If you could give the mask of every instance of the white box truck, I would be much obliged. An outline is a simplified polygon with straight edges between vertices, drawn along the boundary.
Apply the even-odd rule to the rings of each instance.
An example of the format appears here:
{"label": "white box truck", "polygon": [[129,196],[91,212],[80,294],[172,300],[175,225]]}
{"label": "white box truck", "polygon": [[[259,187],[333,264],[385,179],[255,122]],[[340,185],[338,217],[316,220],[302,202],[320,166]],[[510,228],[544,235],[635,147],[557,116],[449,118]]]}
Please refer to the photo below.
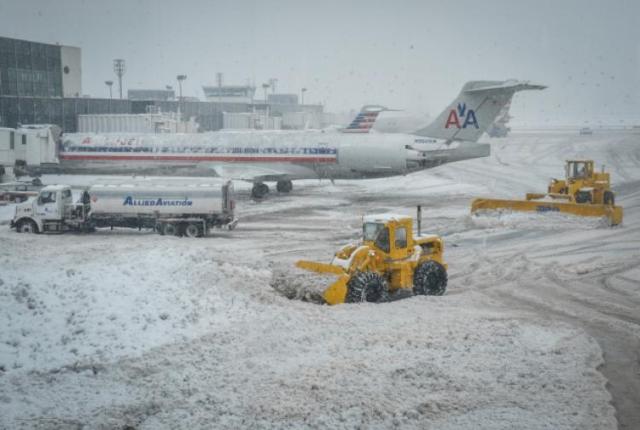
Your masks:
{"label": "white box truck", "polygon": [[23,233],[61,233],[67,231],[89,232],[101,227],[151,228],[163,235],[173,235],[193,237],[205,236],[214,227],[235,228],[238,221],[234,214],[235,204],[232,181],[225,181],[222,185],[200,184],[177,186],[120,184],[116,185],[95,185],[83,191],[79,202],[74,202],[71,186],[65,185],[52,185],[42,188],[36,197],[17,205],[15,214],[10,226]]}

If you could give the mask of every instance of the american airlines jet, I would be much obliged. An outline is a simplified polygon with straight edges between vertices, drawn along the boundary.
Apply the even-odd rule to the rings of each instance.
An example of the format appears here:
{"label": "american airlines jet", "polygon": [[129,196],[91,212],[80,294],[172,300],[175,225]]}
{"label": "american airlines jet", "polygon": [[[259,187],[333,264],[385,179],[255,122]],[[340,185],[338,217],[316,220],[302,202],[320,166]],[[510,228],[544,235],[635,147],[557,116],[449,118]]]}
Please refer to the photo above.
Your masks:
{"label": "american airlines jet", "polygon": [[194,174],[209,174],[254,182],[252,194],[255,198],[263,197],[270,190],[264,182],[276,182],[278,192],[289,192],[292,188],[292,180],[313,178],[350,179],[384,177],[406,174],[446,163],[490,155],[490,145],[476,143],[516,92],[523,90],[544,89],[544,86],[518,81],[472,81],[465,84],[457,98],[429,125],[411,134],[376,133],[371,128],[378,114],[385,109],[381,107],[365,107],[347,128],[339,130],[268,131],[224,131],[196,134],[69,134],[64,136],[58,155],[61,170],[68,173],[148,173],[177,175]]}

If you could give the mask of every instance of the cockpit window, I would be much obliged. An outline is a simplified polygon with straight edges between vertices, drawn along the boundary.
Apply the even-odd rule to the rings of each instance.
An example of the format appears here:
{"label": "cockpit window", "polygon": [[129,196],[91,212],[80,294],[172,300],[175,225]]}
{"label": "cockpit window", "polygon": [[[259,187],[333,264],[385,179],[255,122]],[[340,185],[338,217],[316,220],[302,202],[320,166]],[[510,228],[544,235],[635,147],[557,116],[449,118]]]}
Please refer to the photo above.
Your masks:
{"label": "cockpit window", "polygon": [[364,241],[375,241],[378,234],[384,227],[384,225],[380,223],[364,223],[363,228],[363,237]]}

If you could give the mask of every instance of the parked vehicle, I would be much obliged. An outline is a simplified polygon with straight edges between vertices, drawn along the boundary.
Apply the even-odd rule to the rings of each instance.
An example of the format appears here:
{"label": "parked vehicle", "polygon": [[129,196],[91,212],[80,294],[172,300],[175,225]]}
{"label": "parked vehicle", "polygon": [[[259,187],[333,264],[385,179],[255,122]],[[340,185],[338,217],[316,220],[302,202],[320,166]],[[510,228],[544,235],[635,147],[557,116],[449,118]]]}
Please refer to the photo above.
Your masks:
{"label": "parked vehicle", "polygon": [[41,189],[38,196],[16,206],[16,213],[10,225],[19,232],[44,233],[61,233],[67,231],[76,231],[89,232],[101,227],[150,228],[164,235],[199,237],[204,236],[214,227],[235,228],[238,221],[234,215],[235,203],[232,182],[228,181],[221,185],[199,184],[185,186],[115,185],[95,185],[82,192],[80,201],[74,202],[71,186],[65,185],[51,185]]}
{"label": "parked vehicle", "polygon": [[43,187],[43,185],[39,178],[35,178],[29,181],[15,181],[0,183],[0,202],[17,202],[19,203],[25,201],[29,198],[38,195],[38,191]]}

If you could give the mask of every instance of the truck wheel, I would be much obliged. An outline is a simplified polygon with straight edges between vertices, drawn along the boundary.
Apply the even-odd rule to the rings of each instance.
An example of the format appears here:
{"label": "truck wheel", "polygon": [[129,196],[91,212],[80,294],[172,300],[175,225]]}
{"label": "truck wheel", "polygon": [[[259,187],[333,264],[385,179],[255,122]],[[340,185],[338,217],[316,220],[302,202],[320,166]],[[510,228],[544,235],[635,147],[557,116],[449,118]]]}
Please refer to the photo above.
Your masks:
{"label": "truck wheel", "polygon": [[603,200],[605,205],[610,205],[614,206],[615,204],[615,196],[613,192],[609,191],[605,191],[603,196]]}
{"label": "truck wheel", "polygon": [[432,260],[428,260],[419,265],[414,272],[413,281],[414,284],[413,289],[414,294],[419,295],[435,295],[439,296],[443,295],[446,289],[448,279],[446,270],[442,264]]}
{"label": "truck wheel", "polygon": [[176,224],[170,223],[166,223],[163,228],[164,235],[173,236],[177,236],[179,231],[179,230]]}
{"label": "truck wheel", "polygon": [[24,220],[26,221],[21,221],[17,226],[17,231],[21,233],[38,233],[38,228],[35,222],[30,220]]}
{"label": "truck wheel", "polygon": [[202,231],[199,225],[194,223],[191,223],[186,226],[184,232],[187,237],[193,238],[200,237],[202,236]]}
{"label": "truck wheel", "polygon": [[388,300],[388,286],[386,280],[380,275],[374,272],[356,272],[349,281],[347,285],[347,294],[345,300],[346,303],[369,302],[383,302]]}

